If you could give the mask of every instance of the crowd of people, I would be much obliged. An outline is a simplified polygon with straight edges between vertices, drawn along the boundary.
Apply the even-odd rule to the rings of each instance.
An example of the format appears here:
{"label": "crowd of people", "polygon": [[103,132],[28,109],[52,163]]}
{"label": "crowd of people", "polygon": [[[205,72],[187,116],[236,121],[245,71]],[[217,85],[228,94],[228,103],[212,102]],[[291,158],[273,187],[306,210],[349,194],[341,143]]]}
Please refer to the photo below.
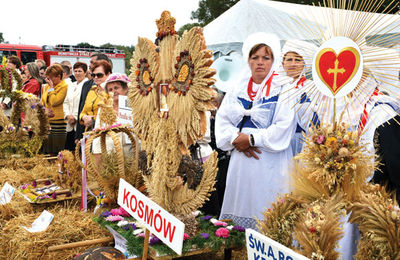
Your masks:
{"label": "crowd of people", "polygon": [[[46,64],[44,60],[38,60],[22,65],[20,59],[16,56],[8,56],[6,67],[17,71],[21,76],[23,82],[22,91],[36,95],[45,107],[45,111],[49,119],[50,129],[50,133],[43,143],[42,152],[46,154],[56,155],[62,150],[66,149],[71,151],[75,151],[76,143],[80,141],[85,131],[93,130],[96,124],[99,107],[99,94],[105,92],[109,92],[113,93],[114,110],[118,111],[119,94],[126,95],[127,91],[127,84],[129,80],[125,74],[117,73],[112,73],[112,62],[104,53],[95,53],[91,55],[89,67],[85,62],[77,62],[72,65],[68,60],[58,63],[50,64]],[[13,104],[10,98],[6,97],[0,100],[1,108],[6,116],[10,117]]]}

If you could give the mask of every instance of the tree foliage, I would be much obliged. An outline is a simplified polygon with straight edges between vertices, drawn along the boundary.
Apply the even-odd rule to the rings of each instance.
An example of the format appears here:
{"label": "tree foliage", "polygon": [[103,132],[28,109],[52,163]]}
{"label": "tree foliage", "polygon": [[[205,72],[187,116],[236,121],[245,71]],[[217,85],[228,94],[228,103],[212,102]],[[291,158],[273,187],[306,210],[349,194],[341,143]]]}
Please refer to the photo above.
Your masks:
{"label": "tree foliage", "polygon": [[0,43],[4,43],[3,33],[1,31],[0,34]]}
{"label": "tree foliage", "polygon": [[135,47],[134,46],[130,46],[116,45],[109,43],[107,43],[102,45],[101,44],[100,48],[114,48],[123,51],[125,55],[125,71],[127,75],[129,75],[131,66],[130,61],[132,57]]}
{"label": "tree foliage", "polygon": [[186,30],[188,31],[192,28],[196,26],[200,26],[200,24],[198,23],[189,23],[187,24],[186,24],[181,27],[180,28],[178,31],[179,36],[183,36],[182,35]]}
{"label": "tree foliage", "polygon": [[200,0],[198,9],[196,11],[192,11],[191,15],[191,19],[193,20],[197,20],[198,22],[201,26],[205,26],[227,10],[239,1],[240,0]]}
{"label": "tree foliage", "polygon": [[97,47],[86,42],[82,42],[80,43],[79,43],[75,46],[82,48],[93,48]]}

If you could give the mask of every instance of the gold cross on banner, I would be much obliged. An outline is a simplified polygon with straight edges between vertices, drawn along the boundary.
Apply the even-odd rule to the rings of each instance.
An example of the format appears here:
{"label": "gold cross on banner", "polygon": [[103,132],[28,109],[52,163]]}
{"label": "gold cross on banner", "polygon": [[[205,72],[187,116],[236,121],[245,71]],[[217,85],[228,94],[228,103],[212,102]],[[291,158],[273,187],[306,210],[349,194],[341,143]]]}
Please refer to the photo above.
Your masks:
{"label": "gold cross on banner", "polygon": [[334,65],[335,63],[335,67],[333,68],[328,69],[327,71],[330,75],[332,73],[334,74],[334,78],[333,87],[336,91],[337,88],[337,75],[338,73],[342,73],[343,74],[346,70],[344,68],[340,68],[339,70],[338,66],[339,62],[338,59],[336,59]]}

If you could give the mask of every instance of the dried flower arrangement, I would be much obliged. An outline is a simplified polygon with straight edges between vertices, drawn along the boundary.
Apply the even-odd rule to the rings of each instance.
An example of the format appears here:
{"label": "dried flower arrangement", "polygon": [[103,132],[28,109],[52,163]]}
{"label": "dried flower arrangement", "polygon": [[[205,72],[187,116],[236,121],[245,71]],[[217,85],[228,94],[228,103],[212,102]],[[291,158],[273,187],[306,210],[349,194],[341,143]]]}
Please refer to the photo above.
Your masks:
{"label": "dried flower arrangement", "polygon": [[[338,192],[346,194],[346,200],[351,201],[358,200],[360,191],[365,184],[365,180],[372,174],[375,165],[371,164],[372,157],[366,155],[365,147],[359,143],[360,135],[359,131],[349,131],[349,125],[344,123],[335,125],[324,125],[318,128],[314,127],[310,128],[309,133],[305,138],[304,143],[305,147],[304,151],[296,156],[296,158],[306,170],[305,172],[307,181],[307,185],[312,185],[324,191],[323,193],[332,196]],[[297,189],[297,184],[301,186],[301,183],[297,183],[298,178],[293,178],[294,193]]]}
{"label": "dried flower arrangement", "polygon": [[264,217],[263,221],[258,221],[258,227],[259,231],[274,240],[278,242],[287,247],[294,249],[293,244],[293,236],[295,227],[298,222],[300,217],[305,210],[302,205],[302,203],[297,200],[292,196],[286,193],[283,197],[278,197],[276,202],[272,204],[271,208],[263,213]]}
{"label": "dried flower arrangement", "polygon": [[[22,157],[32,157],[37,155],[42,144],[43,139],[47,137],[49,127],[48,120],[43,108],[38,99],[35,95],[27,93],[21,92],[22,84],[22,79],[17,71],[4,68],[0,68],[0,97],[5,98],[9,98],[13,105],[11,116],[9,120],[0,110],[0,158],[8,158],[13,155],[18,155]],[[21,121],[21,113],[25,113],[25,118]]]}
{"label": "dried flower arrangement", "polygon": [[12,181],[18,185],[21,193],[32,203],[46,203],[72,199],[75,198],[80,197],[81,183],[81,169],[78,163],[74,158],[73,154],[69,151],[61,151],[58,156],[57,160],[58,164],[47,162],[48,167],[44,168],[44,165],[38,165],[32,169],[32,173],[25,176],[24,183]]}
{"label": "dried flower arrangement", "polygon": [[75,158],[71,151],[64,150],[59,152],[58,157],[59,172],[57,183],[64,189],[69,189],[73,193],[80,191],[82,182],[81,171],[82,170],[78,162]]}
{"label": "dried flower arrangement", "polygon": [[[349,126],[343,123],[332,125],[323,125],[318,128],[312,126],[305,138],[303,152],[295,156],[295,163],[291,173],[291,194],[287,194],[280,198],[264,214],[264,220],[259,221],[259,228],[262,233],[312,259],[337,259],[338,253],[335,249],[339,240],[342,236],[341,225],[341,218],[353,209],[353,214],[357,214],[356,205],[365,198],[365,191],[369,188],[365,181],[372,173],[375,167],[372,157],[366,155],[364,146],[360,144],[360,135],[358,131],[349,131]],[[351,221],[357,223],[356,218],[352,217]],[[298,244],[292,243],[295,239]]]}

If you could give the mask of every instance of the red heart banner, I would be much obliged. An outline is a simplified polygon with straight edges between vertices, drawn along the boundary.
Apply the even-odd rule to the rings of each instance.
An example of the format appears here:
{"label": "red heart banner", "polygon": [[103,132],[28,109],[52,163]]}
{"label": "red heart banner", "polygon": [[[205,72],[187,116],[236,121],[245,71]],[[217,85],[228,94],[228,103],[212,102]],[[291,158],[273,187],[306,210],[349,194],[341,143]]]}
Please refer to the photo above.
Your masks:
{"label": "red heart banner", "polygon": [[346,47],[341,50],[337,56],[336,52],[331,48],[325,48],[320,51],[317,56],[315,65],[318,75],[321,80],[330,90],[334,95],[343,87],[349,82],[351,81],[358,70],[360,63],[360,54],[355,48],[351,47]]}

